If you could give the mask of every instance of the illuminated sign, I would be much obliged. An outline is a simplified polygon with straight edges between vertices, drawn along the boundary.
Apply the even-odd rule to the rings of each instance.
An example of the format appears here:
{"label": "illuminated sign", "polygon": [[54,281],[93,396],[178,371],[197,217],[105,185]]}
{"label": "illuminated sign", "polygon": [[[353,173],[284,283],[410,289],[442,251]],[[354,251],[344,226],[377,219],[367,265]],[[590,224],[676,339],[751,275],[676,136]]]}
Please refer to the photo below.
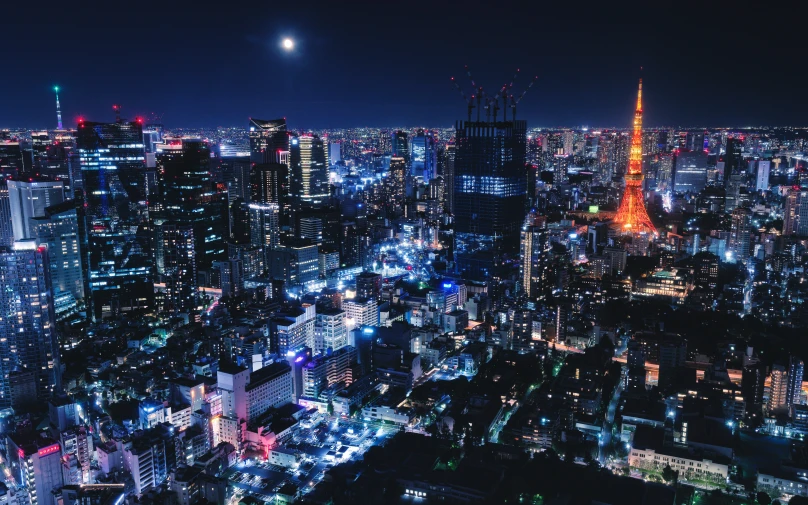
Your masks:
{"label": "illuminated sign", "polygon": [[597,205],[590,205],[589,208],[589,213],[598,213],[599,211],[599,206]]}
{"label": "illuminated sign", "polygon": [[37,454],[38,454],[39,457],[43,457],[57,452],[60,451],[60,445],[58,444],[54,444],[52,445],[39,450]]}
{"label": "illuminated sign", "polygon": [[367,328],[363,328],[363,330],[362,330],[364,334],[373,334],[374,332],[373,328],[365,327]]}

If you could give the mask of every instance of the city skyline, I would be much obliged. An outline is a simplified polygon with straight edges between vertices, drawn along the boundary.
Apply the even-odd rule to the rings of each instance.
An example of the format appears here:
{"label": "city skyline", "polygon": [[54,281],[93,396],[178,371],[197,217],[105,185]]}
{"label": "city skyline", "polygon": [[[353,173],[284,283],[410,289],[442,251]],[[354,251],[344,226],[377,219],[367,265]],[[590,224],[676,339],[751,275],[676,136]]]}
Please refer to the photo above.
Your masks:
{"label": "city skyline", "polygon": [[[30,17],[21,6],[12,6],[10,16],[22,20],[4,32],[8,46],[21,45],[44,56],[61,44],[70,45],[69,57],[52,59],[48,65],[32,65],[24,59],[10,59],[7,74],[26,77],[7,82],[2,127],[45,128],[55,121],[53,87],[59,85],[65,125],[75,125],[79,116],[94,121],[109,120],[112,103],[123,104],[124,116],[159,114],[166,125],[192,127],[245,124],[249,116],[287,117],[292,125],[319,128],[428,124],[449,127],[464,116],[464,106],[449,80],[453,76],[469,87],[463,68],[468,65],[477,81],[494,92],[520,68],[523,74],[514,85],[518,94],[535,74],[538,82],[520,105],[520,116],[531,125],[580,125],[621,127],[630,124],[631,83],[641,76],[647,84],[648,126],[705,125],[740,127],[751,125],[800,125],[808,114],[808,104],[800,85],[804,71],[788,55],[799,39],[787,18],[771,30],[746,29],[753,15],[733,23],[734,15],[713,7],[701,7],[694,23],[686,8],[671,10],[591,6],[570,20],[560,7],[546,6],[484,11],[450,6],[432,6],[427,10],[394,9],[383,5],[346,11],[324,4],[307,17],[298,8],[273,6],[272,10],[234,6],[212,16],[206,11],[165,5],[153,20],[147,11],[115,6],[116,23],[103,23],[103,13],[90,4],[68,9],[56,6]],[[385,27],[392,25],[427,36],[409,42]],[[736,32],[744,34],[738,49],[726,47]],[[746,60],[762,64],[759,73],[743,65]],[[465,44],[466,38],[491,32],[491,36]],[[281,46],[286,37],[295,41],[291,51]],[[786,100],[787,106],[771,107],[772,100]],[[170,24],[169,19],[184,19],[183,27]],[[97,40],[116,40],[115,44],[90,43]],[[728,23],[708,23],[719,16]]]}

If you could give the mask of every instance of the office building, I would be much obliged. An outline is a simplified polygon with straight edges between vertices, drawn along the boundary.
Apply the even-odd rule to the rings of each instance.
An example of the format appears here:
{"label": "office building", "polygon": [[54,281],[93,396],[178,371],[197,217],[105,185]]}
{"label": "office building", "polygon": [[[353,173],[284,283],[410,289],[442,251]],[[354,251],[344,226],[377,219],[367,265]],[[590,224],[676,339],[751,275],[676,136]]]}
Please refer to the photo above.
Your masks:
{"label": "office building", "polygon": [[327,309],[317,312],[315,321],[314,336],[314,353],[326,353],[338,350],[348,345],[348,331],[346,325],[346,312],[337,308],[333,309]]}
{"label": "office building", "polygon": [[147,238],[137,235],[137,230],[148,225],[147,191],[144,148],[141,122],[96,123],[81,121],[78,126],[76,142],[81,170],[83,205],[81,209],[85,223],[81,249],[84,260],[85,294],[89,296],[89,312],[92,319],[98,320],[126,312],[146,311],[153,307],[154,291],[151,274],[152,262]]}
{"label": "office building", "polygon": [[371,298],[356,298],[343,301],[343,309],[346,313],[346,318],[345,320],[346,326],[349,331],[362,326],[378,326],[380,322],[377,301]]}
{"label": "office building", "polygon": [[246,387],[250,380],[250,371],[248,368],[227,364],[221,364],[217,373],[217,387],[221,395],[222,411],[223,416],[237,420],[246,420],[247,416],[247,404]]}
{"label": "office building", "polygon": [[692,151],[680,151],[676,154],[675,161],[674,184],[674,191],[684,193],[698,193],[706,187],[707,181],[707,162],[708,158],[707,153],[700,149]]}
{"label": "office building", "polygon": [[[54,305],[50,283],[48,251],[45,245],[38,246],[35,240],[15,242],[13,250],[5,249],[0,252],[0,302],[2,322],[0,326],[0,353],[4,358],[0,363],[2,378],[0,385],[0,405],[7,407],[13,406],[15,400],[26,402],[48,399],[60,386],[60,359],[55,323]],[[18,393],[14,388],[22,388],[33,393],[33,398]]]}
{"label": "office building", "polygon": [[437,162],[436,157],[435,139],[432,133],[419,130],[411,139],[410,146],[410,174],[414,177],[418,177],[427,182],[431,180],[437,176],[436,169]]}
{"label": "office building", "polygon": [[8,187],[7,185],[8,181],[6,178],[0,177],[0,247],[11,247],[14,241],[14,237],[10,201]]}
{"label": "office building", "polygon": [[289,142],[289,136],[285,118],[270,120],[265,120],[250,118],[249,123],[250,157],[251,162],[256,164],[275,163],[288,164]]}
{"label": "office building", "polygon": [[284,280],[288,286],[301,286],[317,280],[319,273],[319,255],[317,245],[300,242],[295,244],[275,247],[268,254],[268,271],[271,278]]}
{"label": "office building", "polygon": [[329,176],[326,164],[323,140],[315,135],[302,135],[298,137],[292,137],[290,143],[290,195],[293,202],[293,207],[297,209],[301,208],[305,205],[309,206],[322,204],[329,197]]}
{"label": "office building", "polygon": [[155,239],[154,246],[155,266],[161,282],[165,287],[164,294],[157,304],[160,311],[187,313],[194,311],[198,304],[198,295],[196,249],[196,243],[193,226],[189,224],[179,224],[174,221],[164,221],[156,218],[153,227]]}
{"label": "office building", "polygon": [[81,262],[81,238],[78,214],[74,201],[66,201],[60,204],[46,208],[44,214],[31,220],[32,236],[41,244],[46,244],[48,249],[50,282],[55,298],[64,293],[68,294],[76,301],[84,300],[84,280]]}
{"label": "office building", "polygon": [[290,208],[288,199],[289,195],[289,169],[288,165],[280,163],[267,163],[253,166],[250,176],[250,189],[249,200],[254,203],[269,204],[274,204],[278,205],[283,214],[288,214]]}
{"label": "office building", "polygon": [[270,341],[272,351],[284,357],[288,351],[303,347],[314,348],[316,306],[311,304],[304,304],[299,307],[290,308],[280,313],[270,320]]}
{"label": "office building", "polygon": [[356,350],[350,345],[326,355],[320,354],[315,356],[302,367],[303,396],[307,398],[320,399],[323,392],[328,388],[338,385],[349,386],[353,381],[351,367],[356,360]]}
{"label": "office building", "polygon": [[356,276],[356,298],[374,298],[378,300],[382,286],[382,277],[379,273],[364,271]]}
{"label": "office building", "polygon": [[44,216],[46,208],[62,203],[65,198],[64,185],[63,181],[53,181],[42,179],[34,179],[16,180],[12,179],[7,181],[14,240],[23,240],[33,238],[32,219]]}
{"label": "office building", "polygon": [[405,166],[409,166],[410,156],[408,137],[407,133],[399,130],[392,133],[391,136],[391,156],[405,159]]}
{"label": "office building", "polygon": [[385,185],[387,186],[385,206],[389,217],[397,217],[405,214],[405,208],[407,185],[407,169],[406,160],[402,157],[392,157],[390,163],[390,168],[388,176],[385,181]]}
{"label": "office building", "polygon": [[737,175],[741,175],[742,151],[742,139],[732,136],[728,136],[726,140],[725,151],[723,158],[723,180],[725,188],[730,192],[730,186],[733,176]]}

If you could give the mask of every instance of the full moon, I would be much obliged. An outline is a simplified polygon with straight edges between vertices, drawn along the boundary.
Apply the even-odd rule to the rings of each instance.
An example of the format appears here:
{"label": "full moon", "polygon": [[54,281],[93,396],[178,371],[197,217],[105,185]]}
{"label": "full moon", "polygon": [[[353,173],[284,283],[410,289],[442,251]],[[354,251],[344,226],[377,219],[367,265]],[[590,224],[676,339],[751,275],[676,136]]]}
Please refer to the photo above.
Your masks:
{"label": "full moon", "polygon": [[290,38],[284,38],[282,42],[282,47],[286,50],[288,51],[293,49],[294,47],[294,41]]}

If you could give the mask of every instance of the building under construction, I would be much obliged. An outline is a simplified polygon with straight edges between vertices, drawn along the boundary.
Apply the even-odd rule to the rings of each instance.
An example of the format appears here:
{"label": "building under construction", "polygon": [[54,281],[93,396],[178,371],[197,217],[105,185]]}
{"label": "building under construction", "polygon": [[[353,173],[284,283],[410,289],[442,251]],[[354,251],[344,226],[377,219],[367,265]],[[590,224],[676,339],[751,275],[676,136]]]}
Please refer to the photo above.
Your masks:
{"label": "building under construction", "polygon": [[[455,143],[453,203],[457,252],[456,259],[458,272],[471,279],[484,279],[497,276],[495,270],[503,254],[510,252],[517,253],[521,227],[524,220],[528,189],[528,171],[526,167],[526,121],[515,119],[516,105],[524,93],[517,99],[508,96],[509,85],[505,85],[495,97],[486,100],[481,86],[468,100],[468,120],[456,122]],[[502,120],[496,120],[500,97],[504,103],[504,110],[512,109],[511,120],[504,113]],[[472,110],[477,107],[477,119],[471,120]],[[486,119],[480,118],[484,108]]]}

